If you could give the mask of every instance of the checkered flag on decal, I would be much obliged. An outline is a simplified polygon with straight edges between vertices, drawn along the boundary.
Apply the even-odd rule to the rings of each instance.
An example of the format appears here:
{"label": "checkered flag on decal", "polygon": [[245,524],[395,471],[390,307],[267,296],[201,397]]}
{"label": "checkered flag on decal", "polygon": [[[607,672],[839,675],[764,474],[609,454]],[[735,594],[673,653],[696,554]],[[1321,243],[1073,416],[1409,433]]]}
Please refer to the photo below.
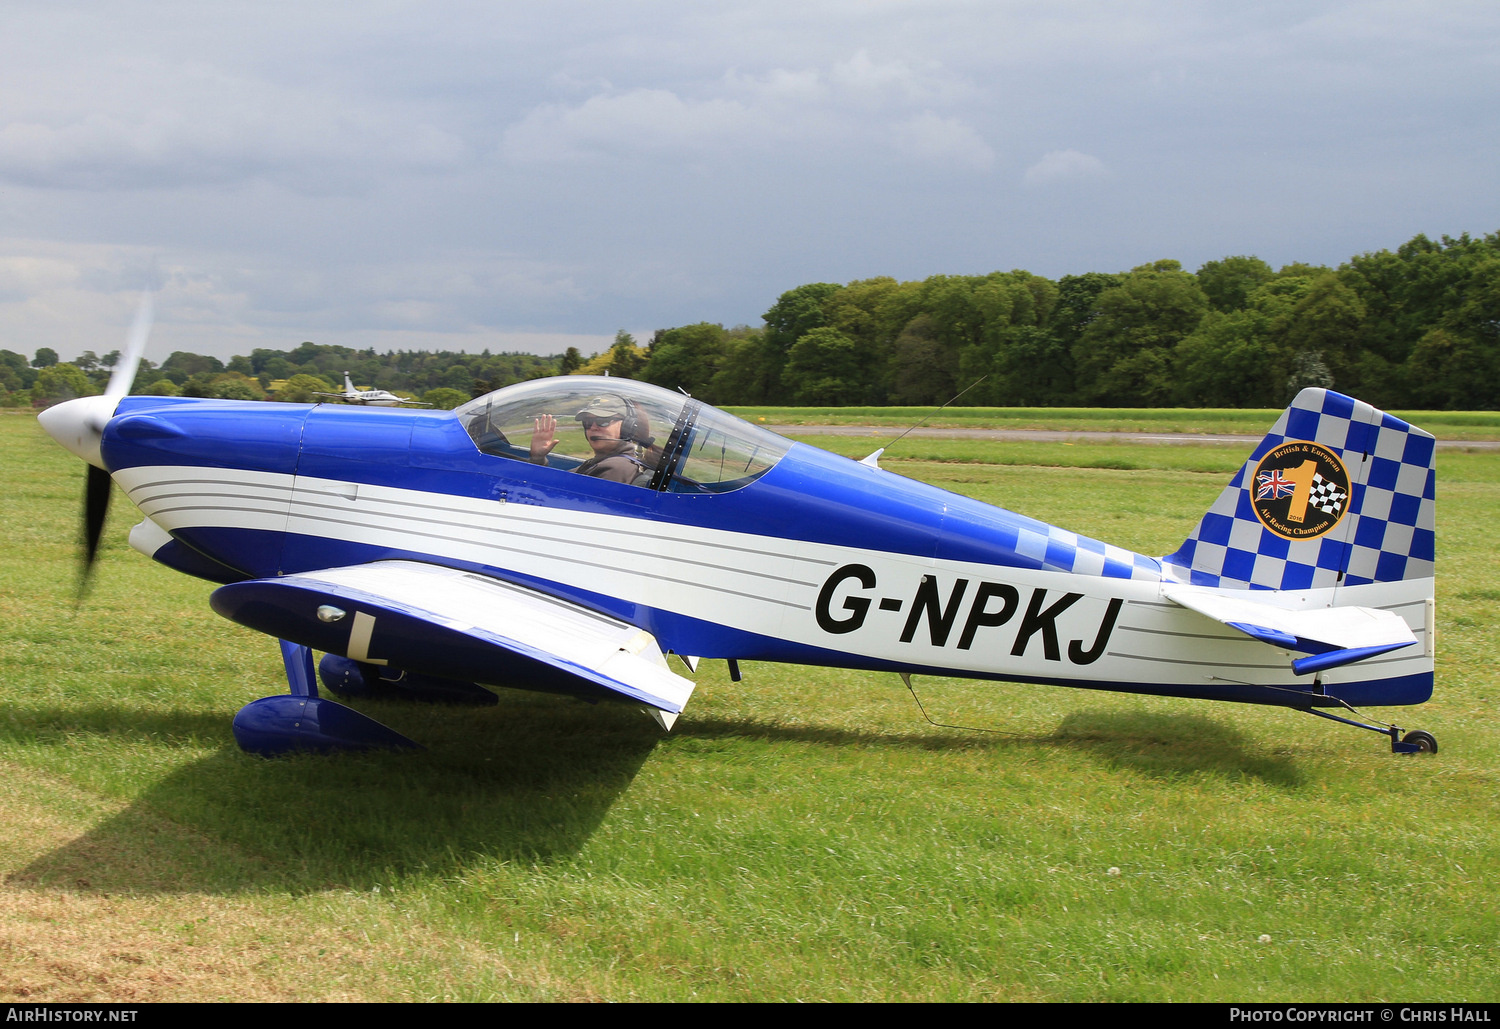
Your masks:
{"label": "checkered flag on decal", "polygon": [[1338,515],[1349,494],[1336,484],[1325,479],[1319,474],[1315,474],[1313,480],[1309,501],[1311,506],[1330,515]]}

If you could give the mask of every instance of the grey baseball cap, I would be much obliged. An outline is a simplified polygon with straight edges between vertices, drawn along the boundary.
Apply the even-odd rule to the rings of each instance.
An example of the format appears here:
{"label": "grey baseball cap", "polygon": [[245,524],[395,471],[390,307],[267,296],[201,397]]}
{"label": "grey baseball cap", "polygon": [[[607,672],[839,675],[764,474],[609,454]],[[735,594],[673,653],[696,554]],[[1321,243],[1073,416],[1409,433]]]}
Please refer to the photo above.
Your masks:
{"label": "grey baseball cap", "polygon": [[582,409],[578,411],[575,417],[580,420],[587,416],[600,420],[624,419],[628,413],[627,406],[621,398],[611,395],[598,395],[589,400]]}

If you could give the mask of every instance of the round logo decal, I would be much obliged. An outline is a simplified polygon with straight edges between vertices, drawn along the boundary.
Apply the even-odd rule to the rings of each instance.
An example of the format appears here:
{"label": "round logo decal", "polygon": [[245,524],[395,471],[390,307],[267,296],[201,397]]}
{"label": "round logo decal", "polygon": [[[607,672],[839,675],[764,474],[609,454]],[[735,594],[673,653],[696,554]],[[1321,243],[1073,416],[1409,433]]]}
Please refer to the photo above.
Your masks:
{"label": "round logo decal", "polygon": [[1260,521],[1276,535],[1292,540],[1314,539],[1336,527],[1347,509],[1350,496],[1349,474],[1339,457],[1328,448],[1310,441],[1290,441],[1273,448],[1258,464],[1250,487],[1253,506]]}

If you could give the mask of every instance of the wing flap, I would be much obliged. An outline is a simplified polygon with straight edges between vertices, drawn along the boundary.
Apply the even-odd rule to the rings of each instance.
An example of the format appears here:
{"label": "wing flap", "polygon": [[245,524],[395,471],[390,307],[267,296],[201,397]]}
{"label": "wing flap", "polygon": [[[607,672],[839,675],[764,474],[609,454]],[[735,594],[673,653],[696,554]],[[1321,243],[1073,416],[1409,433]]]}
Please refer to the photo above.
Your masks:
{"label": "wing flap", "polygon": [[451,678],[582,695],[616,695],[640,702],[668,717],[657,716],[666,726],[686,704],[695,683],[670,671],[654,636],[638,627],[534,590],[484,575],[409,561],[385,561],[231,584],[212,594],[215,611],[252,628],[326,652]]}

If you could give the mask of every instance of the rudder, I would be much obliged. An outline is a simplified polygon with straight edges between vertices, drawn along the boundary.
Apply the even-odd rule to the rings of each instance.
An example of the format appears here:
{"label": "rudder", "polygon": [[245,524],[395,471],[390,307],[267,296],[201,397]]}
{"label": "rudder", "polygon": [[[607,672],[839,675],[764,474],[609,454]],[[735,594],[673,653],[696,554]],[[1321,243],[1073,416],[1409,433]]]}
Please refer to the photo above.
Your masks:
{"label": "rudder", "polygon": [[1433,577],[1435,552],[1435,440],[1432,435],[1372,406],[1330,390],[1311,388],[1300,391],[1178,551],[1161,559],[1165,576],[1182,582],[1230,588],[1285,590],[1347,586]]}

